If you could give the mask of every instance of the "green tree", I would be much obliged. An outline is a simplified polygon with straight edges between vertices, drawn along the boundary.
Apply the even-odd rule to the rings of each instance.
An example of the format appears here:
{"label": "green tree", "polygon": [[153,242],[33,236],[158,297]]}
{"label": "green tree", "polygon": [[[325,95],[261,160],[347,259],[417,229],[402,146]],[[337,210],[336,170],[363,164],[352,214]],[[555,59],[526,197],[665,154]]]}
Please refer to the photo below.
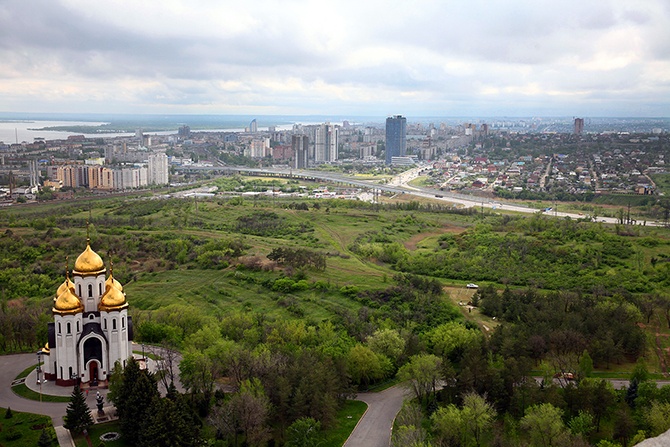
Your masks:
{"label": "green tree", "polygon": [[397,330],[393,329],[379,329],[372,334],[367,340],[367,345],[376,353],[384,355],[396,364],[403,352],[405,347],[405,341]]}
{"label": "green tree", "polygon": [[411,357],[408,363],[401,367],[397,375],[399,379],[404,382],[413,392],[418,401],[425,407],[433,397],[438,385],[439,380],[441,379],[442,361],[439,357],[431,354],[420,354]]}
{"label": "green tree", "polygon": [[567,430],[562,420],[562,410],[550,404],[546,404],[534,405],[528,408],[525,415],[520,422],[520,427],[526,431],[533,447],[550,447],[560,445],[568,435]]}
{"label": "green tree", "polygon": [[201,445],[201,440],[199,430],[200,423],[190,407],[186,403],[183,397],[173,389],[168,397],[156,400],[152,409],[152,413],[139,442],[137,444],[141,447],[151,447],[155,446],[168,447],[189,447]]}
{"label": "green tree", "polygon": [[593,361],[587,350],[584,350],[581,357],[579,361],[578,372],[579,378],[588,378],[591,374],[593,370]]}
{"label": "green tree", "polygon": [[670,429],[670,402],[665,402],[653,401],[645,413],[645,419],[651,430],[650,432],[650,436],[657,436]]}
{"label": "green tree", "polygon": [[348,370],[353,382],[364,387],[375,381],[383,379],[391,372],[392,368],[390,360],[382,354],[378,354],[374,352],[369,348],[363,345],[359,344],[351,348],[347,356],[347,360]]}
{"label": "green tree", "polygon": [[38,447],[51,447],[53,443],[53,441],[52,437],[49,432],[45,429],[43,429],[38,440]]}
{"label": "green tree", "polygon": [[78,434],[89,428],[94,422],[87,404],[86,403],[86,399],[84,394],[78,386],[75,387],[71,395],[70,402],[66,410],[66,414],[64,418],[64,427],[74,434]]}
{"label": "green tree", "polygon": [[441,325],[430,331],[427,335],[427,337],[433,349],[433,353],[444,358],[448,358],[452,361],[458,361],[467,347],[476,345],[481,338],[481,332],[476,330],[471,330],[459,322],[450,322]]}
{"label": "green tree", "polygon": [[481,396],[475,393],[468,393],[463,397],[462,419],[464,423],[464,431],[468,438],[478,447],[481,445],[482,437],[491,427],[496,415],[494,408]]}
{"label": "green tree", "polygon": [[394,447],[406,447],[404,446],[418,447],[431,446],[426,440],[427,434],[425,430],[422,426],[423,415],[420,406],[413,402],[405,402],[398,414],[395,421],[395,427],[392,434],[391,445]]}
{"label": "green tree", "polygon": [[316,447],[320,445],[322,441],[321,424],[320,422],[310,417],[305,417],[295,420],[287,429],[286,439],[285,447]]}
{"label": "green tree", "polygon": [[107,396],[115,405],[119,419],[121,433],[128,439],[133,439],[143,443],[143,435],[146,431],[155,412],[159,397],[155,377],[145,370],[140,370],[139,363],[130,357],[124,369],[119,364],[115,365],[110,378],[110,392]]}
{"label": "green tree", "polygon": [[210,421],[220,433],[233,438],[236,446],[239,432],[245,436],[247,445],[259,446],[265,444],[270,437],[270,431],[267,424],[271,407],[269,400],[265,394],[262,384],[256,379],[244,381],[241,385],[240,390],[221,405],[214,408],[210,416]]}
{"label": "green tree", "polygon": [[452,404],[445,407],[441,407],[430,416],[432,430],[442,445],[451,446],[460,446],[464,441],[464,428],[465,424],[463,420],[463,414],[458,407]]}
{"label": "green tree", "polygon": [[593,415],[588,412],[580,410],[577,416],[574,417],[569,421],[568,426],[573,434],[580,435],[585,437],[589,435],[595,428]]}
{"label": "green tree", "polygon": [[185,388],[195,395],[200,395],[201,399],[208,405],[213,395],[214,387],[213,363],[210,357],[205,353],[196,349],[189,349],[184,355],[182,361],[179,363],[180,377],[182,383]]}

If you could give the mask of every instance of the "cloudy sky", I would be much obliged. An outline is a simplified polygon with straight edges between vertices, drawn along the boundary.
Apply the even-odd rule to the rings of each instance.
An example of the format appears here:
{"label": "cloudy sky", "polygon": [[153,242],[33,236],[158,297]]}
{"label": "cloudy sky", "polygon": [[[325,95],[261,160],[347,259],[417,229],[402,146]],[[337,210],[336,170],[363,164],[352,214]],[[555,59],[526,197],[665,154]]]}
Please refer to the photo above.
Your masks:
{"label": "cloudy sky", "polygon": [[0,112],[63,112],[199,114],[331,114],[361,116],[405,115],[410,116],[670,116],[670,0],[361,0],[353,1],[101,0],[3,0],[0,4]]}

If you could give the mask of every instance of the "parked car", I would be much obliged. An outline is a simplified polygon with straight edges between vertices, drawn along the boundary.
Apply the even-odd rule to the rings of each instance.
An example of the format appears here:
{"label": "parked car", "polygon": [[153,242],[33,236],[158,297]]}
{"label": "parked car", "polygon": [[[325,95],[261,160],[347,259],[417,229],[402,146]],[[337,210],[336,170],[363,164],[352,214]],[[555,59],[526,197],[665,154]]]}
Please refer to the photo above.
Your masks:
{"label": "parked car", "polygon": [[479,286],[477,284],[471,283],[469,283],[465,286],[469,289],[478,289]]}

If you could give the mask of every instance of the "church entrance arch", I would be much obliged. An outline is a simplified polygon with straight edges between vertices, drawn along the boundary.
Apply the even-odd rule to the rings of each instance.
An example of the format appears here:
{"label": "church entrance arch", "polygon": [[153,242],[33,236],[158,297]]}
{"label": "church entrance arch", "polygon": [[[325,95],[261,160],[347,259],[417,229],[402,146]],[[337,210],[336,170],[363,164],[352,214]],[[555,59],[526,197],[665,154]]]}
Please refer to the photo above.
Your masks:
{"label": "church entrance arch", "polygon": [[88,379],[91,383],[99,381],[99,373],[103,366],[103,341],[95,335],[86,339],[83,344],[83,355],[85,368],[88,373]]}

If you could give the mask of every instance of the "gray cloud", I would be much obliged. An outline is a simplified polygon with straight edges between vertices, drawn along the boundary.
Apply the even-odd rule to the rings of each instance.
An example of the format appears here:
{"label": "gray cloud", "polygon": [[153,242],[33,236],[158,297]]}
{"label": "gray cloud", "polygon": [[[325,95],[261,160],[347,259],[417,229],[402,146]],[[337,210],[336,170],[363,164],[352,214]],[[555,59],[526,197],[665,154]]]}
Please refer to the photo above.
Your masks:
{"label": "gray cloud", "polygon": [[461,115],[466,111],[528,115],[541,110],[570,115],[581,107],[594,114],[626,114],[637,99],[636,111],[670,109],[670,8],[665,0],[632,3],[622,0],[585,1],[519,0],[499,2],[480,0],[440,2],[344,1],[326,6],[308,1],[279,2],[263,0],[243,9],[229,1],[198,0],[157,3],[122,0],[91,3],[81,0],[8,1],[0,4],[0,56],[2,60],[0,102],[7,111],[35,111],[36,104],[54,111],[135,111],[158,112],[164,108],[175,112],[238,113],[271,110],[277,113],[331,113],[384,114],[408,110],[425,115],[442,114]]}

